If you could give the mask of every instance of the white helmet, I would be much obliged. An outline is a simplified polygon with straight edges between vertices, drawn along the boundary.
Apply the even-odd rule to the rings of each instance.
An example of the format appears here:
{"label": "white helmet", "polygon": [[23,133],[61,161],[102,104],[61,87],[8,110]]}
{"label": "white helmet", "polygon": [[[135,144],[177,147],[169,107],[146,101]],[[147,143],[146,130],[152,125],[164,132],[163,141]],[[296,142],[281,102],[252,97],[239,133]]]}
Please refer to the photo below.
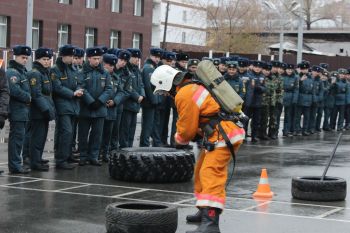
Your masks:
{"label": "white helmet", "polygon": [[164,91],[170,91],[172,87],[174,78],[180,71],[175,69],[168,65],[162,65],[157,68],[154,71],[151,76],[151,82],[155,87],[154,93],[156,94],[161,92]]}

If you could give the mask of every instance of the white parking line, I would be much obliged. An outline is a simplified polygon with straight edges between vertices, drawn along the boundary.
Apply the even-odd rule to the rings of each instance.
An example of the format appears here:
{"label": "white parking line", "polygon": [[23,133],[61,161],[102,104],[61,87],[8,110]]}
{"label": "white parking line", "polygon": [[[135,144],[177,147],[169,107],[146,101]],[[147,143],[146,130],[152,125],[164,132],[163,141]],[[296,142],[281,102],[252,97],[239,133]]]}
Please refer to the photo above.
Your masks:
{"label": "white parking line", "polygon": [[244,211],[253,210],[251,209],[257,208],[268,204],[272,201],[266,201],[260,204],[256,205],[254,205],[240,210]]}
{"label": "white parking line", "polygon": [[22,184],[31,183],[35,182],[40,181],[39,179],[35,179],[35,180],[26,181],[20,182],[10,183],[4,185],[8,186]]}
{"label": "white parking line", "polygon": [[150,190],[148,189],[140,189],[142,190],[138,190],[125,193],[112,196],[113,198],[126,196],[129,195],[140,193],[146,191]]}
{"label": "white parking line", "polygon": [[344,210],[344,208],[340,207],[338,208],[336,208],[332,210],[328,211],[323,214],[316,216],[314,217],[317,218],[324,218],[333,214],[340,211]]}
{"label": "white parking line", "polygon": [[83,185],[74,186],[70,187],[56,190],[54,191],[59,192],[73,189],[85,187],[90,186],[89,184],[85,184]]}

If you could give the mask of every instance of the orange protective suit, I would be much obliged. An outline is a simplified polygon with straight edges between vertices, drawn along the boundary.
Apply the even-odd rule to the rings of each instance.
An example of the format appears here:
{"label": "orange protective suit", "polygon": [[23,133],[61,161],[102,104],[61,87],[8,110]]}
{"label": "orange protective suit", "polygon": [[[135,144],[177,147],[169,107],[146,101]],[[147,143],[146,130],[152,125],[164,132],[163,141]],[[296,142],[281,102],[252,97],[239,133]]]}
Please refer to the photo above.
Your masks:
{"label": "orange protective suit", "polygon": [[[201,150],[200,155],[195,168],[195,180],[194,189],[197,200],[196,206],[205,206],[223,209],[224,207],[226,195],[225,190],[225,186],[227,179],[228,165],[232,156],[221,134],[218,138],[218,128],[216,127],[215,133],[208,138],[209,141],[216,144],[214,151]],[[201,133],[199,125],[208,121],[208,118],[200,116],[212,116],[219,112],[220,108],[217,103],[203,86],[195,84],[189,84],[179,89],[175,97],[175,102],[178,112],[177,131],[175,135],[176,144],[185,145],[196,136],[197,133]],[[221,124],[234,147],[235,152],[237,152],[244,139],[245,135],[244,129],[239,127],[231,121],[222,121]]]}

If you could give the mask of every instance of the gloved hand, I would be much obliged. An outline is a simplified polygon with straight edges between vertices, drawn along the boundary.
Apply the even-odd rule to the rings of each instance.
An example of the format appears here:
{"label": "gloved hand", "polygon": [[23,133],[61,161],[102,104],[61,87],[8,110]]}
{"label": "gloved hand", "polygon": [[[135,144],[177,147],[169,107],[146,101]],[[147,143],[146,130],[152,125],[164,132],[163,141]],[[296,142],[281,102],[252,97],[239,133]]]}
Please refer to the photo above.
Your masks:
{"label": "gloved hand", "polygon": [[3,128],[5,124],[5,117],[1,116],[0,117],[0,129],[4,129]]}
{"label": "gloved hand", "polygon": [[99,100],[95,100],[94,102],[89,105],[89,107],[94,110],[95,110],[99,108],[103,105]]}

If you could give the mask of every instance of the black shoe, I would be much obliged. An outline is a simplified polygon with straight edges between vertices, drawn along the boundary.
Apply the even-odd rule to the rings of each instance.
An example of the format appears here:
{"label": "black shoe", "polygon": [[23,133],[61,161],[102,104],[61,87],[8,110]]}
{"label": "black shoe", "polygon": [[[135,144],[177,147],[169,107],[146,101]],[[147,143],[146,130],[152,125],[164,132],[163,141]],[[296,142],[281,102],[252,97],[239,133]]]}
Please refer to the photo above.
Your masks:
{"label": "black shoe", "polygon": [[33,170],[40,171],[49,171],[49,167],[46,163],[45,165],[43,164],[39,164],[31,166],[32,171]]}
{"label": "black shoe", "polygon": [[80,159],[79,164],[79,166],[84,166],[89,164],[88,161]]}
{"label": "black shoe", "polygon": [[109,161],[108,157],[104,156],[103,156],[101,160],[103,162],[108,163]]}
{"label": "black shoe", "polygon": [[0,175],[3,173],[5,172],[2,170],[0,170]]}
{"label": "black shoe", "polygon": [[100,161],[96,160],[90,160],[89,163],[90,165],[97,166],[102,166],[102,163]]}
{"label": "black shoe", "polygon": [[287,133],[283,133],[283,137],[289,137],[289,134]]}
{"label": "black shoe", "polygon": [[67,162],[70,163],[79,163],[79,159],[73,157],[73,156],[69,156],[71,157],[68,157]]}
{"label": "black shoe", "polygon": [[293,137],[293,133],[291,132],[289,132],[288,135],[289,137]]}
{"label": "black shoe", "polygon": [[259,139],[264,140],[269,140],[269,138],[265,135],[263,135],[259,137]]}
{"label": "black shoe", "polygon": [[323,128],[323,131],[331,131],[331,129],[329,128]]}
{"label": "black shoe", "polygon": [[186,221],[189,223],[200,223],[202,219],[202,209],[200,209],[193,215],[187,215],[186,217]]}
{"label": "black shoe", "polygon": [[48,164],[49,162],[49,160],[45,159],[41,159],[41,164]]}
{"label": "black shoe", "polygon": [[58,164],[56,165],[56,169],[69,170],[71,170],[75,168],[77,166],[73,164],[69,164],[68,162],[63,162],[65,163]]}
{"label": "black shoe", "polygon": [[185,233],[220,233],[219,224],[219,215],[221,214],[221,210],[217,208],[207,207],[203,208],[202,209],[202,219],[201,224],[196,230],[192,231],[188,231]]}
{"label": "black shoe", "polygon": [[252,136],[251,142],[254,143],[259,142],[259,140],[257,138],[253,137]]}
{"label": "black shoe", "polygon": [[[31,171],[28,169],[22,168],[18,169],[20,170],[10,171],[10,174],[27,174]],[[4,171],[0,172],[0,175],[2,172]]]}
{"label": "black shoe", "polygon": [[307,132],[303,132],[302,135],[305,136],[309,136],[311,134]]}

